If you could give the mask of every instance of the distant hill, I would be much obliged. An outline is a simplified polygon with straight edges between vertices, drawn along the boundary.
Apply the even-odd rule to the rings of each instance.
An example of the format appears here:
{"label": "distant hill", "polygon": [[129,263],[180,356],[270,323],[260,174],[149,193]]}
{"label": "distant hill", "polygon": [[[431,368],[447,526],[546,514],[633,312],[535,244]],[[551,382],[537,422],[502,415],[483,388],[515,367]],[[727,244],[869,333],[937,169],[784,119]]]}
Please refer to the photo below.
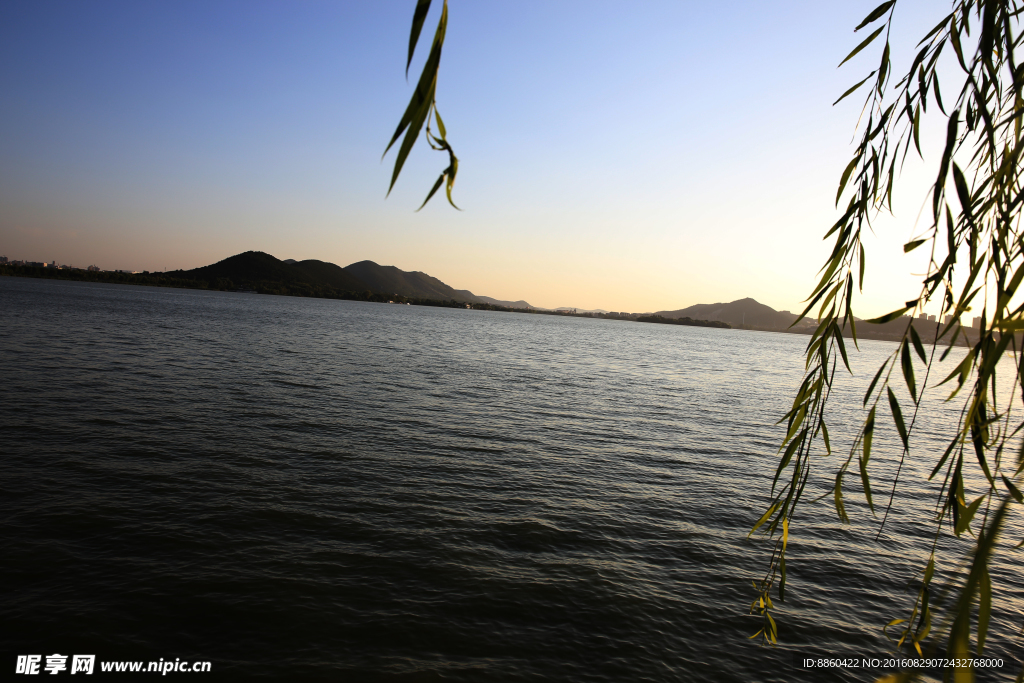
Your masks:
{"label": "distant hill", "polygon": [[382,266],[372,261],[366,260],[346,266],[344,270],[365,283],[374,291],[411,297],[461,301],[469,303],[482,303],[477,297],[467,290],[456,290],[437,279],[424,273],[403,271],[393,266]]}
{"label": "distant hill", "polygon": [[291,286],[300,285],[317,290],[327,288],[341,292],[359,292],[371,289],[368,285],[336,265],[314,260],[285,262],[263,252],[249,251],[225,259],[214,264],[186,271],[176,271],[174,275],[183,279],[203,280],[214,283],[220,280],[229,280],[234,287],[251,288],[273,284]]}
{"label": "distant hill", "polygon": [[[746,298],[729,303],[700,304],[673,311],[660,311],[655,315],[674,319],[687,317],[699,320],[721,321],[737,327],[745,327],[766,330],[788,331],[808,334],[817,327],[816,310],[811,313],[800,324],[790,328],[797,316],[789,311],[777,311],[750,298]],[[908,315],[883,324],[870,324],[859,318],[854,318],[858,338],[892,341],[901,341],[910,319]],[[926,343],[934,339],[939,330],[933,317],[930,321],[919,318],[914,320],[915,328]],[[845,324],[842,328],[843,337],[852,337],[852,329]],[[974,331],[966,330],[968,336],[975,335]],[[958,343],[963,344],[964,337],[960,335]]]}
{"label": "distant hill", "polygon": [[456,290],[438,279],[424,273],[403,271],[393,266],[382,266],[370,261],[362,261],[343,268],[335,264],[312,259],[300,261],[292,259],[280,260],[264,252],[250,251],[230,257],[211,265],[185,271],[175,271],[172,275],[176,278],[205,281],[216,287],[258,289],[262,291],[317,296],[371,292],[384,295],[399,295],[411,298],[486,304],[515,308],[533,308],[525,301],[504,301],[484,296],[478,296],[467,290]]}
{"label": "distant hill", "polygon": [[750,298],[745,298],[728,303],[700,304],[673,311],[659,311],[654,314],[667,318],[691,318],[697,320],[721,321],[737,327],[745,326],[766,329],[787,329],[798,316],[788,311],[777,311]]}
{"label": "distant hill", "polygon": [[475,297],[483,303],[511,308],[530,309],[537,308],[532,306],[527,302],[525,300],[511,301],[498,300],[490,297],[478,295]]}
{"label": "distant hill", "polygon": [[310,281],[334,287],[344,291],[354,291],[373,290],[372,286],[343,268],[332,263],[309,259],[293,263],[292,267],[307,277]]}

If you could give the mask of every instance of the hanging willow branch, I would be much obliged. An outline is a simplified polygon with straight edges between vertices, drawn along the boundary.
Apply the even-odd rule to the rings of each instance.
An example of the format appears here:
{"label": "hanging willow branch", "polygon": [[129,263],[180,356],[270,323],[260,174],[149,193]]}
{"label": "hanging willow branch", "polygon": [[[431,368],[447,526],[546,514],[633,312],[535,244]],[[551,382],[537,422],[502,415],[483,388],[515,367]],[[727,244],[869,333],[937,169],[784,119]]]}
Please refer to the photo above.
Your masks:
{"label": "hanging willow branch", "polygon": [[[848,197],[841,216],[824,237],[836,242],[800,318],[815,316],[819,324],[806,349],[805,377],[783,422],[787,424],[768,509],[751,533],[763,527],[770,537],[781,533],[753,611],[763,615],[762,638],[774,643],[775,627],[768,596],[778,576],[780,602],[784,596],[786,543],[798,504],[812,471],[812,450],[832,454],[825,417],[837,365],[850,369],[844,331],[857,342],[853,300],[863,287],[866,254],[861,236],[881,211],[891,212],[894,181],[911,149],[923,158],[920,142],[921,118],[928,113],[945,119],[946,136],[930,195],[930,227],[903,247],[905,252],[930,247],[929,265],[917,297],[871,323],[907,320],[901,341],[873,377],[862,403],[868,414],[849,453],[831,476],[831,495],[839,520],[849,522],[843,495],[844,479],[855,470],[872,514],[877,510],[869,467],[876,420],[892,420],[903,448],[900,465],[910,456],[915,420],[940,345],[942,361],[959,340],[968,346],[967,355],[948,376],[934,386],[951,385],[950,399],[963,404],[958,423],[950,425],[945,452],[914,454],[934,459],[930,478],[944,477],[936,508],[936,543],[922,572],[921,589],[908,615],[885,626],[896,647],[923,656],[925,646],[959,658],[982,655],[994,601],[989,569],[994,554],[1015,551],[999,541],[1010,506],[1022,502],[1022,396],[1018,392],[1024,372],[1014,333],[1024,329],[1024,305],[1020,305],[1024,258],[1021,118],[1024,114],[1024,65],[1017,65],[1022,5],[1018,0],[957,0],[949,13],[924,37],[908,71],[893,86],[889,39],[897,0],[879,4],[854,31],[885,21],[854,48],[841,65],[885,35],[878,67],[846,91],[836,103],[869,85],[859,126],[860,140],[840,179],[835,205]],[[959,560],[967,567],[966,575],[947,587],[955,597],[942,615],[935,614],[932,581],[938,563]],[[935,325],[929,353],[912,317],[933,301],[941,302],[942,321]],[[977,539],[964,558],[948,558],[935,552],[942,533],[973,535]],[[954,99],[942,100],[938,64],[946,46],[948,58],[956,60],[960,88]],[[996,395],[997,366],[1005,356],[1014,359],[1014,388],[1010,395]],[[965,481],[977,473],[987,484],[969,498]],[[911,403],[902,405],[892,387],[905,383]],[[971,331],[959,321],[971,311],[981,322]],[[956,680],[974,680],[969,666],[952,672]],[[887,513],[898,488],[899,470],[888,497]],[[921,382],[915,374],[915,356],[926,370]],[[973,32],[977,42],[973,53],[964,52]],[[965,283],[954,287],[954,274]]]}
{"label": "hanging willow branch", "polygon": [[[445,0],[431,49],[414,92],[395,132],[384,153],[384,157],[398,139],[405,133],[397,155],[388,192],[389,196],[422,127],[427,124],[425,135],[428,143],[435,150],[448,152],[449,165],[442,173],[420,207],[425,206],[445,181],[448,201],[456,210],[451,194],[458,168],[458,160],[446,138],[446,130],[436,106],[435,94],[440,60],[447,24],[447,0]],[[432,0],[418,0],[413,19],[409,43],[406,72],[407,76],[420,34]],[[435,135],[430,127],[431,114],[436,121],[439,135]]]}

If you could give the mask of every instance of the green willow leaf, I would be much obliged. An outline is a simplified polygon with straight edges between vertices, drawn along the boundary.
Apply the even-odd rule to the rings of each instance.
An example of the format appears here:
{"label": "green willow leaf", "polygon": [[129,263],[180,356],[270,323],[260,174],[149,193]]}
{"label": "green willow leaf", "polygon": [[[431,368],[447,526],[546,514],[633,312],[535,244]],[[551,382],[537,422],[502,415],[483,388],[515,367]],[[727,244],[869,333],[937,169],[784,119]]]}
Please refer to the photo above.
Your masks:
{"label": "green willow leaf", "polygon": [[451,195],[453,186],[458,168],[458,159],[452,155],[451,161],[451,165],[447,174],[446,195],[450,205],[456,209],[461,210],[454,203]]}
{"label": "green willow leaf", "polygon": [[758,520],[748,534],[748,538],[754,533],[774,514],[781,504],[782,503],[778,501],[771,505],[768,509]]}
{"label": "green willow leaf", "polygon": [[900,354],[902,371],[909,391],[915,403],[918,402],[915,376],[909,346],[905,340],[902,345]]}
{"label": "green willow leaf", "polygon": [[953,16],[953,14],[949,14],[932,29],[917,45],[918,47],[922,45],[927,41],[933,36],[945,27]]}
{"label": "green willow leaf", "polygon": [[993,50],[993,45],[995,29],[995,17],[998,3],[991,1],[984,3],[984,10],[982,22],[982,32],[979,40],[978,49],[980,54],[991,64],[991,54]]}
{"label": "green willow leaf", "polygon": [[407,76],[422,27],[430,8],[431,0],[418,0],[413,19],[408,49],[408,54],[406,72]]}
{"label": "green willow leaf", "polygon": [[[887,40],[883,53],[878,71],[877,90],[880,96],[882,93],[883,89],[890,64],[889,58],[890,50],[890,45]],[[884,121],[878,125],[882,126]]]}
{"label": "green willow leaf", "polygon": [[908,306],[880,317],[867,320],[866,322],[870,324],[883,324],[896,319],[902,316],[912,308]]}
{"label": "green willow leaf", "polygon": [[871,72],[868,76],[850,88],[839,98],[833,103],[833,107],[834,106],[861,87],[867,80],[874,76],[877,70]]}
{"label": "green willow leaf", "polygon": [[839,65],[840,67],[852,58],[866,47],[884,30],[885,26],[880,27],[871,34],[863,41],[850,53],[847,56]]}
{"label": "green willow leaf", "polygon": [[1020,490],[1004,475],[1002,475],[1002,479],[1011,496],[1019,503],[1024,503],[1024,499]]}
{"label": "green willow leaf", "polygon": [[780,602],[785,602],[785,589],[787,576],[786,569],[786,559],[784,553],[780,559],[780,572],[779,595]]}
{"label": "green willow leaf", "polygon": [[982,495],[968,506],[963,506],[958,500],[957,504],[960,509],[954,532],[958,537],[969,528],[971,522],[981,503],[985,500],[986,496]]}
{"label": "green willow leaf", "polygon": [[933,196],[933,213],[935,221],[938,222],[940,200],[948,171],[954,146],[956,142],[959,120],[959,111],[956,110],[950,115],[947,127],[947,137]]}
{"label": "green willow leaf", "polygon": [[952,166],[954,181],[963,212],[967,216],[969,220],[972,219],[972,204],[970,192],[963,174],[957,163],[953,161]]}
{"label": "green willow leaf", "polygon": [[853,374],[850,366],[846,348],[841,331],[836,323],[834,327],[833,336],[840,353],[845,366],[848,371]]}
{"label": "green willow leaf", "polygon": [[446,140],[446,130],[443,122],[440,116],[439,112],[435,105],[434,109],[434,113],[435,117],[442,140]]}
{"label": "green willow leaf", "polygon": [[915,109],[912,126],[913,132],[913,138],[916,149],[920,157],[923,159],[923,155],[920,144],[920,114],[921,108],[917,106]]}
{"label": "green willow leaf", "polygon": [[849,523],[849,519],[846,513],[843,501],[842,488],[842,484],[843,470],[841,469],[837,475],[833,489],[834,503],[836,511],[842,523]]}
{"label": "green willow leaf", "polygon": [[888,399],[893,418],[905,450],[909,450],[909,438],[908,433],[898,401],[891,387],[887,387]]}
{"label": "green willow leaf", "polygon": [[873,436],[875,425],[875,408],[873,406],[865,423],[862,439],[862,455],[860,459],[859,466],[862,484],[867,502],[872,513],[874,513],[874,509],[869,475],[867,469],[870,458]]}
{"label": "green willow leaf", "polygon": [[773,481],[772,490],[773,494],[779,478],[791,460],[794,454],[800,446],[802,442],[802,438],[805,436],[805,432],[802,432],[800,438],[793,439],[787,448],[779,465]]}
{"label": "green willow leaf", "polygon": [[774,620],[769,613],[766,612],[765,615],[770,623],[770,629],[768,633],[770,641],[774,644],[777,644],[777,626]]}
{"label": "green willow leaf", "polygon": [[430,105],[434,94],[433,81],[426,93],[426,101],[416,102],[421,106],[412,113],[406,134],[399,149],[396,159],[391,180],[388,191],[389,196],[400,174],[402,168],[429,113]]}
{"label": "green willow leaf", "polygon": [[416,211],[420,211],[429,201],[441,186],[445,179],[446,175],[445,173],[442,173],[435,183],[424,201],[421,205]]}
{"label": "green willow leaf", "polygon": [[873,10],[853,31],[856,32],[883,16],[895,2],[895,0],[887,0]]}
{"label": "green willow leaf", "polygon": [[960,40],[959,30],[954,16],[951,20],[950,39],[959,62],[963,70],[968,73],[970,72],[966,65]]}
{"label": "green willow leaf", "polygon": [[874,389],[874,388],[887,366],[887,363],[883,363],[879,368],[870,384],[868,389],[865,395],[862,405],[866,406],[866,404],[870,398]]}
{"label": "green willow leaf", "polygon": [[838,202],[848,181],[851,174],[860,160],[861,157],[859,153],[853,158],[844,171],[836,197],[835,203],[838,207]]}
{"label": "green willow leaf", "polygon": [[908,253],[912,251],[918,247],[923,244],[928,240],[922,239],[918,240],[914,240],[905,244],[903,248],[904,253]]}
{"label": "green willow leaf", "polygon": [[922,341],[915,328],[911,324],[910,329],[910,336],[915,350],[922,362],[927,364],[927,356]]}
{"label": "green willow leaf", "polygon": [[939,80],[937,74],[933,74],[932,83],[933,91],[937,105],[942,113],[946,114],[942,101],[941,96],[939,85]]}
{"label": "green willow leaf", "polygon": [[[865,250],[862,243],[860,244],[859,271],[859,276],[858,287],[860,291],[863,291],[863,286],[866,263]],[[890,176],[890,190],[891,188],[891,174]],[[890,201],[890,208],[891,206],[891,199]]]}

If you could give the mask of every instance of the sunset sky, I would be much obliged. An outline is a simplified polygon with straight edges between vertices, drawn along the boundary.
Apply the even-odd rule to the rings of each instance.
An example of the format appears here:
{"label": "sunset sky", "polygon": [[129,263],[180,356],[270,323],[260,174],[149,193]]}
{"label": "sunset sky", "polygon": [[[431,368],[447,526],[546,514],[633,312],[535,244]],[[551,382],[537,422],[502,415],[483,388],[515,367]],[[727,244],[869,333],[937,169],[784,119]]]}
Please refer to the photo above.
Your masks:
{"label": "sunset sky", "polygon": [[[403,111],[436,26],[440,0],[430,13],[408,83],[403,75],[413,0],[361,2],[56,2],[33,0],[0,6],[0,256],[102,267],[156,270],[199,267],[246,250],[263,250],[280,258],[315,258],[343,265],[364,259],[430,274],[454,287],[501,299],[525,299],[535,306],[643,312],[752,297],[777,309],[799,309],[831,247],[819,239],[838,216],[833,204],[839,177],[853,151],[851,141],[862,98],[831,103],[876,66],[883,43],[873,45],[841,69],[836,66],[863,36],[851,30],[878,2],[735,2],[453,1],[436,99],[461,166],[454,194],[460,213],[437,196],[422,212],[414,213],[447,160],[419,142],[390,198],[385,198],[395,152],[380,157]],[[941,129],[924,127],[925,163],[909,159],[894,201],[895,219],[881,219],[869,244],[868,282],[858,316],[878,316],[914,296],[924,254],[903,255],[901,245],[927,226],[915,224],[940,147]],[[945,3],[901,0],[897,6],[893,51],[897,75],[906,69],[914,45],[941,17]]]}

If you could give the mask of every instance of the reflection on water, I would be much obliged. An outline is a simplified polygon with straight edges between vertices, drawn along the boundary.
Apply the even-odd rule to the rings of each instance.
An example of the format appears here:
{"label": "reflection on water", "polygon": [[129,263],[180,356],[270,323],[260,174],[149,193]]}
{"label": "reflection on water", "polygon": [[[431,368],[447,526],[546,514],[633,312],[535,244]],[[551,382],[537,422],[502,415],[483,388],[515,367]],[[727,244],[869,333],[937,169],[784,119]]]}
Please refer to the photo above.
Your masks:
{"label": "reflection on water", "polygon": [[[876,544],[870,513],[851,503],[855,525],[840,527],[825,502],[808,506],[794,528],[786,606],[780,611],[783,648],[761,648],[745,638],[759,627],[745,611],[767,559],[765,543],[745,535],[762,510],[781,434],[776,424],[800,379],[804,336],[448,309],[0,278],[4,476],[0,481],[5,557],[0,574],[8,623],[16,627],[3,656],[32,652],[95,652],[100,659],[200,659],[212,661],[215,673],[240,679],[676,681],[707,677],[722,681],[871,680],[872,671],[802,672],[792,661],[802,653],[881,657],[888,646],[879,628],[910,604],[905,587],[924,556],[930,520],[914,510],[935,494],[923,462],[903,471],[908,488]],[[865,378],[892,346],[866,341],[856,362],[863,371],[837,391],[832,443],[850,443]],[[997,592],[1013,606],[996,617],[988,653],[1019,654],[1021,576],[1005,561],[993,574]],[[932,402],[919,418],[921,453],[937,448],[953,407]],[[895,433],[876,436],[878,481],[893,471]],[[981,680],[1013,680],[1010,667]]]}

